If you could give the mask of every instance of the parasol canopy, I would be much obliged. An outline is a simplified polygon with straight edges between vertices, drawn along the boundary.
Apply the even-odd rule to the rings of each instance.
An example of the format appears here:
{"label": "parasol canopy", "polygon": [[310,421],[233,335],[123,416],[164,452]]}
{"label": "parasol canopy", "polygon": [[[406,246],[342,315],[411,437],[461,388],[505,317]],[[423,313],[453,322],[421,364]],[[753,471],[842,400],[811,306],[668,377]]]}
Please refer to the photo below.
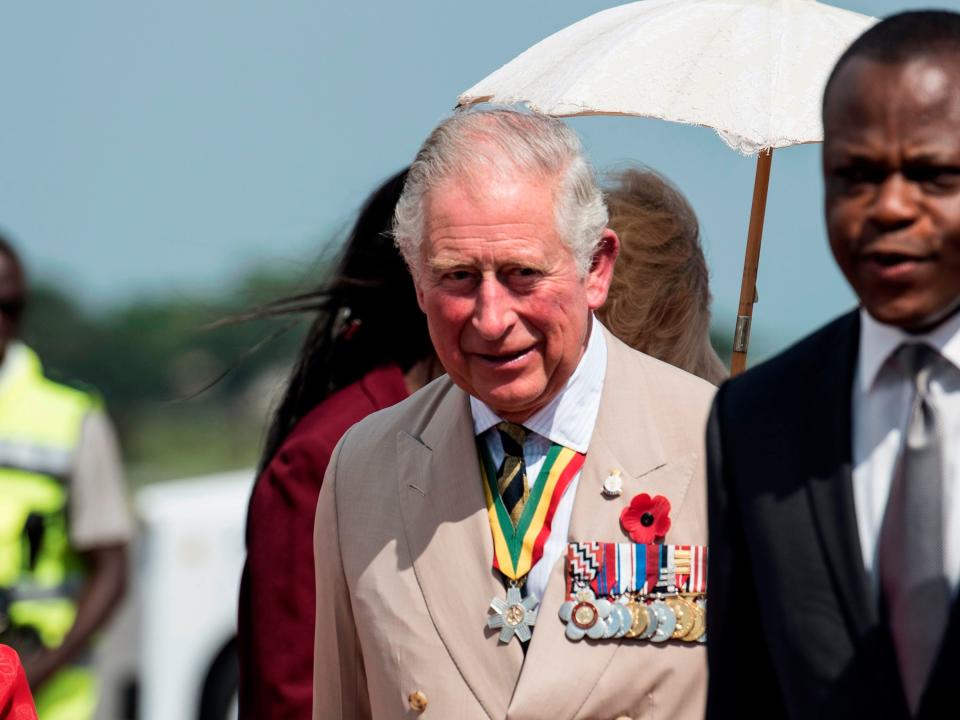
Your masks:
{"label": "parasol canopy", "polygon": [[544,39],[460,95],[460,105],[488,102],[503,104],[526,103],[532,110],[555,116],[602,114],[642,116],[714,128],[730,147],[750,156],[761,150],[823,140],[820,112],[822,91],[829,73],[842,51],[876,19],[812,0],[643,0],[597,13]]}
{"label": "parasol canopy", "polygon": [[524,104],[536,112],[557,116],[608,115],[634,115],[714,128],[727,145],[745,155],[757,154],[758,161],[734,343],[733,374],[745,368],[763,222],[772,151],[789,145],[822,141],[821,103],[824,85],[835,62],[852,41],[877,19],[811,0],[642,0],[594,14],[540,41],[460,95],[460,107],[479,103]]}

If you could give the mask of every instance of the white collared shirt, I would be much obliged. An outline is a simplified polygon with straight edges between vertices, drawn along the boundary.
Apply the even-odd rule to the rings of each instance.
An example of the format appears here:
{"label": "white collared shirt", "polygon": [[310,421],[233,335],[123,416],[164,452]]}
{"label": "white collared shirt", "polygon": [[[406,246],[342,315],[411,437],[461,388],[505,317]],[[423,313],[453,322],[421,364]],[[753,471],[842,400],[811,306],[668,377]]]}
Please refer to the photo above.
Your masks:
{"label": "white collared shirt", "polygon": [[924,342],[937,349],[942,356],[930,375],[930,396],[938,410],[942,423],[944,458],[944,487],[943,491],[945,540],[944,548],[945,576],[955,592],[960,577],[960,451],[960,312],[926,334],[912,335],[892,326],[879,323],[861,309],[861,328],[857,369],[852,393],[853,491],[859,536],[865,569],[875,596],[879,595],[879,577],[877,557],[881,527],[913,397],[913,383],[901,373],[892,361],[893,352],[903,343]]}
{"label": "white collared shirt", "polygon": [[[582,453],[587,451],[598,413],[607,363],[607,346],[598,322],[592,316],[590,335],[584,354],[563,390],[548,404],[522,423],[529,431],[524,446],[524,455],[529,483],[533,483],[542,467],[551,444],[556,443]],[[550,533],[541,558],[530,571],[525,585],[527,593],[539,601],[543,595],[554,563],[565,553],[572,509],[580,476],[578,472],[567,488],[555,512]],[[500,438],[495,426],[503,419],[481,401],[471,396],[470,401],[475,434],[483,438],[495,468],[503,461],[504,453]]]}

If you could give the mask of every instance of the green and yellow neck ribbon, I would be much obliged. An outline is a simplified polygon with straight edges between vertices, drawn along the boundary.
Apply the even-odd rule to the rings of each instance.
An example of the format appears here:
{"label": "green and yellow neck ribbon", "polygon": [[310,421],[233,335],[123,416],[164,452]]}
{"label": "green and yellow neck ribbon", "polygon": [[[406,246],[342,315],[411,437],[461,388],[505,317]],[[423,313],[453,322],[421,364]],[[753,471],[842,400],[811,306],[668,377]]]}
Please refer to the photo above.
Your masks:
{"label": "green and yellow neck ribbon", "polygon": [[552,522],[558,505],[567,488],[582,467],[586,455],[554,443],[550,448],[516,526],[512,522],[499,493],[496,469],[483,442],[478,440],[484,491],[494,546],[493,567],[511,580],[521,581],[542,556],[545,544],[550,535]]}

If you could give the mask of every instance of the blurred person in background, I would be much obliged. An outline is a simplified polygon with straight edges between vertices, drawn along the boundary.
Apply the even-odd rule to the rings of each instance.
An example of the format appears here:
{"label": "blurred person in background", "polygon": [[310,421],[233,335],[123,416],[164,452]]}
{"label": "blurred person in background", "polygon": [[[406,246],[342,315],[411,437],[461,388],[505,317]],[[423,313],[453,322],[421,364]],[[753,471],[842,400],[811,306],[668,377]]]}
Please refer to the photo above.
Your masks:
{"label": "blurred person in background", "polygon": [[239,614],[240,718],[305,718],[311,716],[315,603],[313,552],[313,526],[318,495],[332,450],[349,427],[372,412],[396,404],[443,372],[431,345],[424,315],[418,307],[413,283],[402,257],[394,245],[390,224],[407,174],[406,169],[390,178],[368,198],[349,236],[342,257],[332,278],[316,291],[274,303],[265,310],[271,315],[309,312],[316,315],[269,430],[258,479],[252,492],[247,523],[247,559],[242,581]]}
{"label": "blurred person in background", "polygon": [[106,622],[124,594],[126,578],[126,549],[133,532],[117,440],[98,396],[45,378],[39,360],[32,350],[17,340],[20,320],[28,297],[24,268],[10,242],[0,237],[0,642],[11,646],[20,654],[42,720],[83,720],[92,717],[97,701],[97,682],[89,661],[90,642],[94,632]]}
{"label": "blurred person in background", "polygon": [[698,220],[692,208],[680,191],[658,173],[645,169],[631,168],[615,174],[605,193],[610,216],[610,226],[620,238],[621,248],[607,300],[597,313],[601,322],[622,341],[636,349],[698,376],[715,385],[727,378],[728,372],[709,341],[710,307],[709,274],[700,243]]}
{"label": "blurred person in background", "polygon": [[[829,248],[860,304],[778,355],[720,386],[707,430],[710,569],[708,719],[752,716],[804,719],[938,720],[957,717],[957,679],[960,666],[960,304],[960,12],[922,10],[895,14],[871,26],[841,54],[826,83],[822,102],[824,211]],[[819,279],[810,273],[807,283],[814,293]]]}

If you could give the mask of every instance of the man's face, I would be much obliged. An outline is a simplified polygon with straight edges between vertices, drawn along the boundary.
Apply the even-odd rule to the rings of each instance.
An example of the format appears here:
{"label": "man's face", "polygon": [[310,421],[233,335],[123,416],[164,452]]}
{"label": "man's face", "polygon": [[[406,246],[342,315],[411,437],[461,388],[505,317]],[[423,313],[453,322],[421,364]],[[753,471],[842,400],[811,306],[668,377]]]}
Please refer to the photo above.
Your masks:
{"label": "man's face", "polygon": [[616,236],[607,229],[590,271],[581,278],[572,253],[557,231],[554,212],[555,179],[520,177],[506,181],[481,175],[478,182],[467,187],[453,180],[432,191],[425,200],[425,236],[421,248],[416,282],[419,302],[427,317],[431,337],[441,362],[457,386],[486,403],[503,418],[520,423],[555,397],[575,370],[586,346],[590,325],[590,313],[605,301],[618,248]]}
{"label": "man's face", "polygon": [[938,324],[960,305],[960,56],[931,55],[902,64],[885,64],[855,57],[840,72],[832,86],[826,112],[823,157],[827,227],[834,258],[869,313],[879,321],[916,332]]}
{"label": "man's face", "polygon": [[2,360],[8,345],[16,336],[25,298],[25,289],[23,276],[17,264],[5,252],[0,252],[0,360]]}

